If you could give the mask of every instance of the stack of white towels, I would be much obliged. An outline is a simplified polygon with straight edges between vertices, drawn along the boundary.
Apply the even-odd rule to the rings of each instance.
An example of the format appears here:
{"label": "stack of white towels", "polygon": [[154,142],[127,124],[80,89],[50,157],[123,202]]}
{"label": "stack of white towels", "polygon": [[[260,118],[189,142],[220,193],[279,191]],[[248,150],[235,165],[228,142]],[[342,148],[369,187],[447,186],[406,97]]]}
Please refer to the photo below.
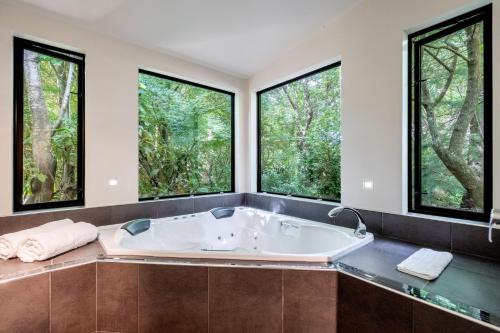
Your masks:
{"label": "stack of white towels", "polygon": [[71,219],[64,219],[47,223],[37,227],[7,234],[0,236],[0,258],[5,260],[17,257],[24,262],[42,261],[70,250],[75,249],[95,240],[98,234],[97,229],[94,225],[83,222],[74,223]]}

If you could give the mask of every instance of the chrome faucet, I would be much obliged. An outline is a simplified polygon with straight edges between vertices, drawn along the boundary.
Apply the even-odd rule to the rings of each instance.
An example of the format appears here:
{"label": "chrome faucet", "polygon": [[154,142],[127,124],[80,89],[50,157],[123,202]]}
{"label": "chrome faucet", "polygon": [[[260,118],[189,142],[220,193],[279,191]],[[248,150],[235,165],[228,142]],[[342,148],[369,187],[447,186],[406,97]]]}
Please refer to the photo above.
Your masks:
{"label": "chrome faucet", "polygon": [[490,214],[490,218],[488,232],[488,241],[491,243],[493,243],[492,236],[493,228],[498,225],[499,225],[497,221],[500,220],[500,210],[494,209],[492,209]]}
{"label": "chrome faucet", "polygon": [[364,219],[360,213],[356,210],[351,208],[340,206],[333,208],[328,214],[329,218],[334,218],[338,216],[345,210],[347,210],[353,212],[356,216],[358,220],[357,226],[354,232],[355,237],[360,238],[360,239],[365,238],[366,234],[366,225]]}

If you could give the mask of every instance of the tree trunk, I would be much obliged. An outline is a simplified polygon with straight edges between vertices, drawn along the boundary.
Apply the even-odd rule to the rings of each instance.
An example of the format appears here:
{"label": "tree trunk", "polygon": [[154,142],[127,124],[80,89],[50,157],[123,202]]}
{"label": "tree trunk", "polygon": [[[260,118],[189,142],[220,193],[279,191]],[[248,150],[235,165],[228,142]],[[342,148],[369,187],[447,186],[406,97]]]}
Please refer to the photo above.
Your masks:
{"label": "tree trunk", "polygon": [[50,123],[43,93],[41,79],[39,71],[38,58],[36,53],[26,50],[24,58],[24,68],[29,105],[32,115],[32,121],[31,125],[32,129],[32,154],[35,165],[39,172],[43,177],[36,175],[30,180],[31,194],[26,198],[25,203],[38,203],[50,201],[52,198],[54,190],[54,176],[56,168],[56,163],[51,150],[51,132]]}
{"label": "tree trunk", "polygon": [[[464,155],[465,142],[471,122],[475,121],[475,111],[480,99],[481,88],[482,86],[479,79],[481,76],[481,64],[480,60],[481,50],[481,44],[480,35],[476,26],[473,26],[466,29],[467,42],[467,56],[468,74],[466,94],[464,101],[453,127],[452,133],[448,147],[444,146],[439,136],[438,125],[435,118],[434,109],[437,105],[448,89],[451,78],[455,73],[454,64],[452,69],[446,68],[450,73],[450,77],[444,89],[436,101],[431,101],[426,82],[422,82],[423,105],[426,112],[426,118],[431,136],[433,149],[446,167],[457,179],[466,190],[462,200],[462,208],[468,208],[483,209],[483,195],[484,191],[482,174],[478,174]],[[434,55],[428,52],[434,59]]]}

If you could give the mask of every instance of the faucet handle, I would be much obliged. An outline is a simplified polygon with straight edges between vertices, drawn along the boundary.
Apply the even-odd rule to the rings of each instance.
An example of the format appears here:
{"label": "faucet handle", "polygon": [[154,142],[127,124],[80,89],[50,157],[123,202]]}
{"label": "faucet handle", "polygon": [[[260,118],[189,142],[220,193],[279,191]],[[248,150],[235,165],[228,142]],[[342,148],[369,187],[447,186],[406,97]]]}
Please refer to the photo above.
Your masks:
{"label": "faucet handle", "polygon": [[492,208],[490,215],[490,218],[488,230],[488,241],[491,243],[493,243],[492,236],[493,229],[498,223],[495,221],[500,220],[500,210]]}

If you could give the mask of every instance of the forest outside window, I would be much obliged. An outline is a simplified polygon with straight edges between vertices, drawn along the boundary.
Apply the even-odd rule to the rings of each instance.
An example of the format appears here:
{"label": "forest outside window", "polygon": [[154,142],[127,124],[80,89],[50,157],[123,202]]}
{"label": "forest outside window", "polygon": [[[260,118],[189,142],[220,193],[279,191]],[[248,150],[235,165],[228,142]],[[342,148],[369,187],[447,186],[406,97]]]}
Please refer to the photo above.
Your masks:
{"label": "forest outside window", "polygon": [[142,200],[169,197],[227,192],[234,192],[234,93],[143,70],[139,71],[139,198]]}
{"label": "forest outside window", "polygon": [[84,104],[84,55],[66,50],[19,38],[14,38],[14,207],[14,211],[83,205],[84,201],[83,181],[84,177],[83,160],[84,153],[83,138]]}
{"label": "forest outside window", "polygon": [[415,212],[486,221],[492,205],[492,96],[491,9],[490,5],[416,33],[409,35],[409,83],[409,108],[411,112],[409,127],[409,184],[409,210]]}
{"label": "forest outside window", "polygon": [[258,191],[263,192],[336,201],[340,201],[341,190],[340,177],[341,142],[341,67],[339,62],[258,92]]}

